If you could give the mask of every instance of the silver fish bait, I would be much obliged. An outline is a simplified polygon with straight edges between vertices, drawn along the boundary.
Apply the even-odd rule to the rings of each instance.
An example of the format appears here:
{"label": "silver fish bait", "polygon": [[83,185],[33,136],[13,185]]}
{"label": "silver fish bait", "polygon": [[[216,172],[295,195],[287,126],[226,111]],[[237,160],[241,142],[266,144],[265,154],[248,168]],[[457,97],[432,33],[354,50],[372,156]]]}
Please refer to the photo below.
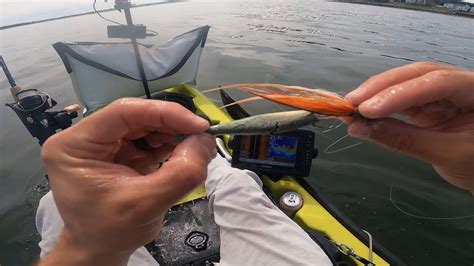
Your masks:
{"label": "silver fish bait", "polygon": [[311,112],[300,110],[296,111],[292,111],[272,113],[253,116],[233,121],[228,123],[211,126],[206,133],[214,135],[223,135],[225,134],[242,135],[275,134],[293,130],[316,123],[320,120]]}

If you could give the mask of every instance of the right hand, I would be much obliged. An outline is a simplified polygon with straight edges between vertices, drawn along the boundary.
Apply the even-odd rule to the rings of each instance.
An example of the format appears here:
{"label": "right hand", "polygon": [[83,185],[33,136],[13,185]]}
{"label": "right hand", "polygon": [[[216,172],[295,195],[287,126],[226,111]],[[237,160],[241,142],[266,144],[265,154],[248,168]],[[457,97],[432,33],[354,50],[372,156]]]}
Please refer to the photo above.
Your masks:
{"label": "right hand", "polygon": [[[354,137],[374,142],[388,148],[420,159],[432,164],[434,168],[445,180],[454,185],[468,190],[474,193],[474,72],[448,66],[424,62],[412,64],[390,70],[372,77],[346,96],[347,100],[358,107],[359,112],[367,118],[376,119],[372,124],[360,120],[352,121],[349,126],[349,134]],[[407,117],[407,122],[388,117],[398,113]]]}
{"label": "right hand", "polygon": [[[43,146],[42,154],[49,176],[54,199],[64,224],[62,231],[54,250],[43,261],[41,265],[126,265],[130,254],[139,247],[151,241],[161,228],[164,216],[172,205],[205,180],[208,164],[216,154],[214,137],[202,133],[209,128],[209,123],[176,103],[130,98],[118,100],[67,129],[49,138]],[[147,150],[142,150],[135,146],[133,140],[144,138],[152,148]],[[192,135],[177,145],[174,140],[177,134]],[[158,169],[158,164],[165,158],[170,158]]]}

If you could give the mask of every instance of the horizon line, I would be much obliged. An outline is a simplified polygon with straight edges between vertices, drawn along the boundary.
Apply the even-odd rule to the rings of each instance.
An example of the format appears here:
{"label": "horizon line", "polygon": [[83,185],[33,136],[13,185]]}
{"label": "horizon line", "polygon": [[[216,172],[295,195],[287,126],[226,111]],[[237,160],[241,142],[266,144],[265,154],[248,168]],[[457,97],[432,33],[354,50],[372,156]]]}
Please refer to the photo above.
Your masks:
{"label": "horizon line", "polygon": [[[40,20],[23,22],[0,26],[0,31],[3,30],[28,25],[41,23],[58,20],[87,15],[96,14],[96,11],[87,11],[89,12],[85,12],[76,14],[68,15]],[[134,5],[130,8],[136,8],[155,5],[164,4],[168,4],[178,2],[187,2],[187,0],[166,0],[168,1],[160,2],[149,3],[139,4]],[[116,9],[114,8],[108,8],[110,9],[97,10],[100,12],[108,12],[113,11]]]}

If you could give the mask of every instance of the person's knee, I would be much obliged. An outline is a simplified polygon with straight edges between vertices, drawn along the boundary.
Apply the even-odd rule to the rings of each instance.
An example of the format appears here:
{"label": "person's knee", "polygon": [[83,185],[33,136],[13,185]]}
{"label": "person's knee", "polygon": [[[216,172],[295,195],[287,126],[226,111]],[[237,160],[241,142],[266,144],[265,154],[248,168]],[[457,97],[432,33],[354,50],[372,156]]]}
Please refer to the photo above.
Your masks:
{"label": "person's knee", "polygon": [[52,206],[53,205],[55,206],[54,200],[53,198],[52,191],[50,191],[44,195],[40,200],[39,202],[38,209],[48,208]]}
{"label": "person's knee", "polygon": [[44,224],[43,222],[46,217],[48,212],[53,208],[56,208],[53,197],[51,191],[47,193],[40,199],[36,214],[36,226],[39,233],[41,233]]}
{"label": "person's knee", "polygon": [[41,236],[41,240],[39,244],[41,251],[41,257],[43,257],[47,254],[52,250],[61,231],[63,226],[63,222],[57,208],[51,191],[42,197],[39,203],[36,215],[36,227],[38,232]]}
{"label": "person's knee", "polygon": [[49,231],[48,227],[51,227],[51,225],[57,226],[62,227],[63,223],[58,211],[51,191],[50,191],[41,198],[39,202],[38,208],[36,214],[36,227],[39,234],[43,235],[45,231]]}

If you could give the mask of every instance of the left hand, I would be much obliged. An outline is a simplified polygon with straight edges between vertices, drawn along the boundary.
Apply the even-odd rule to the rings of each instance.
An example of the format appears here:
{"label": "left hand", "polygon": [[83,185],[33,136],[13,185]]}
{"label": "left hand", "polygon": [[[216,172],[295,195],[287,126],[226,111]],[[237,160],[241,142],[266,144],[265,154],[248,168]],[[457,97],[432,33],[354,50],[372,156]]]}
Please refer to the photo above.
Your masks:
{"label": "left hand", "polygon": [[[56,247],[40,265],[125,265],[133,251],[151,241],[159,231],[165,214],[171,206],[204,180],[207,174],[207,165],[216,154],[214,137],[202,133],[209,128],[208,122],[175,103],[131,98],[118,100],[101,110],[84,119],[77,124],[49,138],[42,148],[42,157],[47,168],[54,199],[64,222],[64,226]],[[132,141],[143,137],[154,148],[146,151],[138,149]],[[187,134],[192,135],[176,146],[174,140],[176,134]],[[157,164],[171,154],[170,158],[157,170]]]}

